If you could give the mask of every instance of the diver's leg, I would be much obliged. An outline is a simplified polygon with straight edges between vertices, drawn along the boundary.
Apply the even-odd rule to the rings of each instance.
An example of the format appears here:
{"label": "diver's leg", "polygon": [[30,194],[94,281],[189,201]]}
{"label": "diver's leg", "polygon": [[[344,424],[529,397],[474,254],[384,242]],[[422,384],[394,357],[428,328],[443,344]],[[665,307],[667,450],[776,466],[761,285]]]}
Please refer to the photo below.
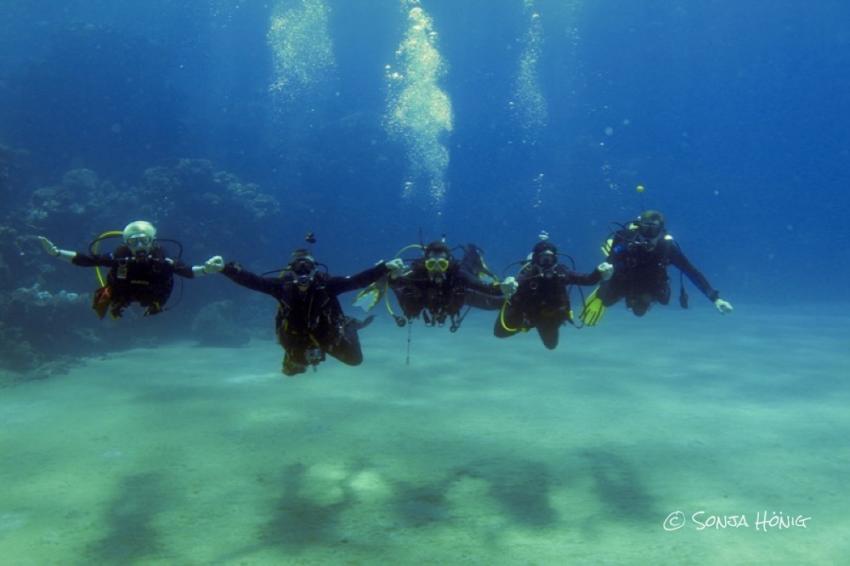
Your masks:
{"label": "diver's leg", "polygon": [[409,319],[418,318],[424,307],[424,305],[418,302],[418,300],[402,295],[397,295],[398,303],[403,313],[405,318]]}
{"label": "diver's leg", "polygon": [[552,350],[557,347],[559,340],[559,331],[561,324],[560,320],[556,319],[544,319],[538,321],[536,327],[539,335],[544,345],[547,349]]}
{"label": "diver's leg", "polygon": [[155,315],[161,313],[163,309],[162,305],[165,304],[155,300],[150,302],[141,304],[145,307],[144,315],[147,316]]}
{"label": "diver's leg", "polygon": [[359,324],[357,320],[352,318],[347,318],[343,328],[342,334],[336,342],[328,347],[326,351],[332,356],[345,364],[355,366],[361,364],[363,360],[363,356],[358,333]]}
{"label": "diver's leg", "polygon": [[664,280],[660,282],[655,292],[655,298],[660,304],[664,305],[668,305],[670,300],[671,292],[669,281],[665,278]]}
{"label": "diver's leg", "polygon": [[288,376],[293,376],[305,372],[307,367],[306,358],[306,352],[302,349],[286,349],[281,372]]}
{"label": "diver's leg", "polygon": [[504,313],[504,325],[501,312],[498,317],[497,315],[494,327],[494,336],[501,338],[512,336],[518,332],[519,332],[522,319],[521,313],[509,306]]}
{"label": "diver's leg", "polygon": [[172,291],[172,286],[170,285],[157,291],[152,299],[151,304],[148,308],[148,314],[152,315],[154,314],[158,314],[164,310],[170,298]]}
{"label": "diver's leg", "polygon": [[278,341],[285,351],[285,354],[282,366],[282,373],[288,376],[292,376],[306,371],[307,365],[306,348],[291,336],[282,331],[282,327],[278,325],[277,332]]}
{"label": "diver's leg", "polygon": [[646,314],[652,302],[652,295],[646,293],[642,293],[628,298],[628,306],[632,311],[634,315],[640,317]]}
{"label": "diver's leg", "polygon": [[627,308],[631,310],[635,316],[640,317],[644,316],[651,306],[656,297],[657,289],[657,281],[651,278],[644,278],[633,281],[626,290],[626,300]]}
{"label": "diver's leg", "polygon": [[124,311],[127,307],[129,305],[129,301],[123,300],[124,299],[113,298],[110,304],[110,314],[112,318],[116,319],[122,317]]}

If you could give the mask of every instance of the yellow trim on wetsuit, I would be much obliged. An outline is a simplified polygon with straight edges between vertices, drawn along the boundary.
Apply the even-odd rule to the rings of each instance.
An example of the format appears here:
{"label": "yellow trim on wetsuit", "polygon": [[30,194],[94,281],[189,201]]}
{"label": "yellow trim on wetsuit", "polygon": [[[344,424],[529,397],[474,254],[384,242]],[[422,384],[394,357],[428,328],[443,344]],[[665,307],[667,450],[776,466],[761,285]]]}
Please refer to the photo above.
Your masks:
{"label": "yellow trim on wetsuit", "polygon": [[523,327],[517,328],[512,328],[508,327],[505,321],[505,312],[509,301],[505,300],[500,310],[499,320],[501,325],[504,330],[510,333],[527,332],[528,328]]}
{"label": "yellow trim on wetsuit", "polygon": [[[113,230],[104,232],[96,238],[91,247],[91,250],[94,255],[98,255],[99,244],[101,240],[114,237],[123,236],[123,231],[117,230]],[[106,286],[106,281],[102,273],[100,266],[95,266],[96,277],[101,288]]]}

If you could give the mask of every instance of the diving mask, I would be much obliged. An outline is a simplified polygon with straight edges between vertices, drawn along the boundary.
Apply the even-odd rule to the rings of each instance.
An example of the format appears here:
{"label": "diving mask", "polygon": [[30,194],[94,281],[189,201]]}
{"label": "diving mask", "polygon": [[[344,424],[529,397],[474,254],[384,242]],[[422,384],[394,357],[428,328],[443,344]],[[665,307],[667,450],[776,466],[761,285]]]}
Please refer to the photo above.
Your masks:
{"label": "diving mask", "polygon": [[290,270],[295,276],[295,282],[300,287],[307,287],[312,283],[315,272],[315,263],[306,258],[301,258],[294,261],[290,266]]}
{"label": "diving mask", "polygon": [[150,251],[153,245],[157,230],[150,222],[140,220],[129,223],[123,230],[122,235],[125,243],[133,253],[139,253],[145,251]]}
{"label": "diving mask", "polygon": [[555,253],[550,250],[547,250],[535,255],[537,256],[534,259],[535,264],[542,268],[547,269],[553,267],[557,261],[557,257]]}
{"label": "diving mask", "polygon": [[439,272],[443,273],[447,271],[450,263],[449,259],[444,257],[440,257],[438,258],[427,258],[424,263],[426,270],[430,272]]}
{"label": "diving mask", "polygon": [[648,239],[654,239],[661,235],[663,224],[657,221],[642,221],[638,223],[638,232],[644,237]]}
{"label": "diving mask", "polygon": [[153,238],[146,234],[134,234],[125,239],[126,244],[133,253],[138,253],[150,250],[153,244]]}

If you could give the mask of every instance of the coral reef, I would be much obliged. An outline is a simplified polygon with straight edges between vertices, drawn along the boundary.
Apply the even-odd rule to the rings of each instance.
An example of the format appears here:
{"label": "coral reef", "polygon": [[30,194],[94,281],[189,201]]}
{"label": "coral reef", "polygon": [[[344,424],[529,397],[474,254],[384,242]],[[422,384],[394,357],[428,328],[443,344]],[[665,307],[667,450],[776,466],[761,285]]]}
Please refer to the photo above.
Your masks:
{"label": "coral reef", "polygon": [[69,322],[89,315],[87,308],[91,297],[63,290],[55,293],[42,289],[38,282],[29,287],[21,287],[9,294],[0,295],[0,312],[2,316],[0,323],[0,366],[16,371],[24,371],[39,367],[49,361],[79,353],[88,353],[99,339],[90,333],[81,332],[82,328],[78,326],[70,327]]}
{"label": "coral reef", "polygon": [[97,215],[98,211],[110,206],[119,196],[110,183],[101,183],[96,173],[88,169],[75,169],[66,173],[60,184],[37,189],[32,194],[26,222],[32,225],[45,222],[56,223],[73,226],[86,224],[87,219]]}
{"label": "coral reef", "polygon": [[226,172],[216,171],[211,161],[200,159],[181,159],[174,167],[153,167],[145,171],[139,188],[141,196],[146,203],[161,203],[162,208],[151,211],[151,215],[165,217],[172,215],[175,211],[196,210],[226,211],[229,218],[234,214],[246,220],[262,220],[278,214],[280,210],[279,202],[274,198],[261,192],[257,185],[243,182],[236,176]]}

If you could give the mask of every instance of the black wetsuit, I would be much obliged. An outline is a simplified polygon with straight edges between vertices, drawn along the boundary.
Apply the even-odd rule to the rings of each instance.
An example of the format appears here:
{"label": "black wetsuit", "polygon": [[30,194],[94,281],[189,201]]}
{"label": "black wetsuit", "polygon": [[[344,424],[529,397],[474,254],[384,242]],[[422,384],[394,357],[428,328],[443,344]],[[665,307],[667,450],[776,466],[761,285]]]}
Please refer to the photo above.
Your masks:
{"label": "black wetsuit", "polygon": [[486,284],[463,268],[460,263],[452,260],[442,279],[432,280],[424,265],[424,258],[414,261],[410,272],[404,276],[390,280],[390,286],[394,292],[405,316],[409,320],[422,316],[428,326],[436,325],[441,326],[449,319],[453,331],[457,330],[462,319],[460,312],[465,304],[488,310],[498,309],[504,299],[499,284]]}
{"label": "black wetsuit", "polygon": [[[113,316],[118,318],[129,304],[136,302],[145,308],[145,315],[152,315],[160,313],[172,293],[175,274],[187,278],[194,278],[192,268],[178,260],[167,257],[164,249],[158,246],[149,251],[134,255],[126,245],[120,245],[113,253],[96,255],[78,252],[72,260],[73,264],[84,267],[102,266],[110,269],[107,278],[107,285],[96,293],[94,306],[102,318],[107,306]],[[97,301],[101,301],[103,309],[98,309]]]}
{"label": "black wetsuit", "polygon": [[568,289],[568,285],[592,285],[598,283],[602,277],[598,269],[588,274],[579,274],[571,271],[561,264],[556,265],[548,271],[532,264],[528,264],[520,273],[517,279],[519,287],[495,322],[494,335],[501,338],[511,336],[521,331],[536,328],[545,348],[553,349],[558,345],[560,325],[571,320],[570,303]]}
{"label": "black wetsuit", "polygon": [[692,265],[672,238],[662,236],[653,248],[636,231],[626,229],[615,233],[607,261],[615,266],[613,277],[600,285],[598,295],[605,306],[610,306],[622,298],[626,299],[627,305],[637,317],[646,313],[653,300],[665,305],[669,303],[671,293],[667,268],[670,264],[681,270],[702,293],[712,301],[719,297],[718,291],[713,288],[703,274]]}
{"label": "black wetsuit", "polygon": [[359,365],[363,358],[357,331],[360,325],[357,320],[348,317],[344,314],[337,295],[365,287],[388,273],[387,267],[382,263],[355,275],[346,277],[332,276],[320,272],[315,274],[314,281],[306,291],[299,290],[292,273],[287,273],[282,277],[262,277],[239,268],[236,264],[230,263],[222,270],[225,275],[235,282],[250,289],[271,295],[278,301],[279,307],[276,319],[276,330],[279,342],[286,351],[282,371],[288,375],[301,374],[309,363],[315,365],[323,360],[326,353],[349,365]]}

